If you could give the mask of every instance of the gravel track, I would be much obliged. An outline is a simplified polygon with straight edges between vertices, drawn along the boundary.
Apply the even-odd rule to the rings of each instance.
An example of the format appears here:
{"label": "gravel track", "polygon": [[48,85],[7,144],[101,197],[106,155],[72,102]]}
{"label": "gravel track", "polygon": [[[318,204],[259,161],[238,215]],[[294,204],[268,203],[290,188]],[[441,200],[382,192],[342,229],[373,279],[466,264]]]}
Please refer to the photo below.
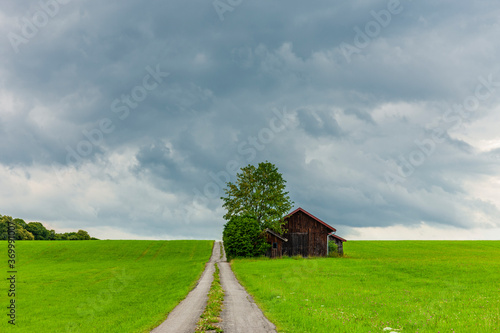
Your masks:
{"label": "gravel track", "polygon": [[225,292],[223,309],[221,315],[222,320],[220,324],[225,333],[247,333],[251,332],[259,333],[276,332],[275,327],[264,315],[250,296],[237,280],[232,271],[230,265],[226,260],[226,256],[224,250],[220,259],[220,242],[215,242],[211,258],[206,267],[197,285],[177,307],[170,313],[165,321],[159,326],[150,332],[153,333],[194,333],[196,325],[207,304],[208,295],[213,278],[213,274],[215,270],[214,263],[217,262],[220,270],[221,285]]}

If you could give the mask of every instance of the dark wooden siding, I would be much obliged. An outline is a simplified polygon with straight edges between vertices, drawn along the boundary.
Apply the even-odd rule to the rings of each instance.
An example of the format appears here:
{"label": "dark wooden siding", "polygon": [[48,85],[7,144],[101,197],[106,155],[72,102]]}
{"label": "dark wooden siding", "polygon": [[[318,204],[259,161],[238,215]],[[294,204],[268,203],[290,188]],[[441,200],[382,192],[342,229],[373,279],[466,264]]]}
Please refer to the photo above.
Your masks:
{"label": "dark wooden siding", "polygon": [[308,256],[309,250],[309,235],[306,233],[291,233],[283,235],[289,240],[285,243],[283,253],[288,256],[296,256],[294,255]]}
{"label": "dark wooden siding", "polygon": [[[267,250],[266,255],[267,256],[271,258],[280,258],[282,257],[283,249],[283,241],[279,238],[271,234],[267,233],[266,236],[266,242],[272,246]],[[277,244],[277,248],[273,248],[273,247],[274,242],[275,243]]]}
{"label": "dark wooden siding", "polygon": [[300,211],[286,218],[286,223],[284,227],[286,231],[283,236],[289,240],[283,244],[283,254],[291,256],[297,255],[308,256],[327,256],[327,237],[331,230],[311,217]]}
{"label": "dark wooden siding", "polygon": [[341,255],[343,255],[343,243],[340,239],[334,238],[334,240],[337,246],[338,252]]}

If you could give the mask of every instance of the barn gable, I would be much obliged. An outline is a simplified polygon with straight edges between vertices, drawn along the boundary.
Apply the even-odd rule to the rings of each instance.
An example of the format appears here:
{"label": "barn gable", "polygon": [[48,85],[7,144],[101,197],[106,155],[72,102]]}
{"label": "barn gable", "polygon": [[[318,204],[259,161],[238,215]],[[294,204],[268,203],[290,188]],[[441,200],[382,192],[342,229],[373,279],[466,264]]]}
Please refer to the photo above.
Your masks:
{"label": "barn gable", "polygon": [[317,229],[314,223],[310,223],[313,221],[318,223],[326,228],[325,230],[330,230],[329,233],[337,230],[321,220],[300,207],[294,211],[289,214],[284,219],[293,222],[285,229],[292,230],[289,232],[300,232],[306,229],[310,229],[312,227]]}

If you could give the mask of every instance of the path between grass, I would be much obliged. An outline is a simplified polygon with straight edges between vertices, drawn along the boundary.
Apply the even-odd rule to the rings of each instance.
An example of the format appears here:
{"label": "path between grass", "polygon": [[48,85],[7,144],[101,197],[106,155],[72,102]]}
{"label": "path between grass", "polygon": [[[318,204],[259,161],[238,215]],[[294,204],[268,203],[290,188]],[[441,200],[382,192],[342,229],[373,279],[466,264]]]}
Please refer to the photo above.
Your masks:
{"label": "path between grass", "polygon": [[165,321],[159,326],[150,332],[153,333],[191,333],[195,331],[197,323],[206,306],[208,297],[207,295],[213,280],[213,276],[215,269],[214,264],[217,262],[220,270],[220,278],[222,287],[224,291],[224,300],[220,326],[225,333],[243,333],[254,332],[265,333],[269,332],[276,333],[275,326],[269,321],[255,303],[252,298],[241,285],[235,277],[231,269],[230,265],[226,260],[226,256],[220,242],[215,242],[214,245],[212,255],[197,285],[179,305],[170,313]]}

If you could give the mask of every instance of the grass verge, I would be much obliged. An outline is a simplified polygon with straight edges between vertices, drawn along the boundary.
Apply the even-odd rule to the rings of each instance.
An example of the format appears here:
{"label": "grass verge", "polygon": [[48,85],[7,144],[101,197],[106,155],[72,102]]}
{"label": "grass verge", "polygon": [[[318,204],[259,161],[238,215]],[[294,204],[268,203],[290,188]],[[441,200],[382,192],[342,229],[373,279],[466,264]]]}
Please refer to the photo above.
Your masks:
{"label": "grass verge", "polygon": [[[213,241],[154,241],[113,240],[109,241],[16,241],[17,258],[16,291],[16,323],[15,328],[7,323],[7,316],[0,321],[0,332],[148,332],[165,320],[167,315],[188,293],[194,286],[202,273],[211,253]],[[0,305],[6,309],[9,300],[7,296],[8,280],[2,279],[0,289],[6,291],[0,293]],[[6,242],[0,242],[0,247],[7,248]]]}
{"label": "grass verge", "polygon": [[208,296],[208,300],[207,305],[203,314],[201,315],[195,332],[205,332],[209,331],[214,332],[223,332],[223,330],[217,325],[220,321],[220,313],[221,313],[224,296],[224,292],[220,283],[219,269],[217,263],[214,263],[215,267],[214,278]]}
{"label": "grass verge", "polygon": [[277,325],[279,332],[384,332],[384,329],[397,332],[500,332],[500,241],[350,241],[345,244],[346,257],[340,258],[293,259],[287,258],[279,260],[257,259],[237,259],[232,262],[232,268],[239,280],[253,296],[268,318]]}

